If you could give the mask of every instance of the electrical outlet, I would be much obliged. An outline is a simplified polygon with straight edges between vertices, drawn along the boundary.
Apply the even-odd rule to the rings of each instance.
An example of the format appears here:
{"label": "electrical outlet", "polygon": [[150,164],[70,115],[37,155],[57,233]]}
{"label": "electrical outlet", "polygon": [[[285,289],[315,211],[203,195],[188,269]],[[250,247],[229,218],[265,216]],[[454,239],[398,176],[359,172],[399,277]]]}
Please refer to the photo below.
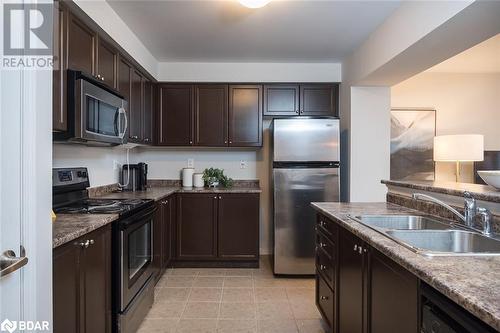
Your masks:
{"label": "electrical outlet", "polygon": [[120,166],[120,164],[117,160],[113,160],[113,170],[119,170]]}
{"label": "electrical outlet", "polygon": [[241,160],[240,163],[240,169],[246,169],[247,167],[247,162],[243,160]]}
{"label": "electrical outlet", "polygon": [[187,167],[189,168],[193,168],[194,166],[194,159],[191,158],[187,160]]}

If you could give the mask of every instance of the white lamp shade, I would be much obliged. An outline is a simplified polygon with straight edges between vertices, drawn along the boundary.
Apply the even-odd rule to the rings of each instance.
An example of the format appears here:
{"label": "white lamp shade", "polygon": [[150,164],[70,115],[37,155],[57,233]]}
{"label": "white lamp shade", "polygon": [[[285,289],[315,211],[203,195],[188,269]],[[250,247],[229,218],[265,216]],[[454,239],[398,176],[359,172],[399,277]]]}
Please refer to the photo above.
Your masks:
{"label": "white lamp shade", "polygon": [[446,135],[434,137],[434,161],[453,162],[461,162],[484,161],[484,135],[468,134],[466,135]]}
{"label": "white lamp shade", "polygon": [[249,8],[259,8],[263,7],[268,4],[271,0],[238,0],[240,3],[241,4]]}

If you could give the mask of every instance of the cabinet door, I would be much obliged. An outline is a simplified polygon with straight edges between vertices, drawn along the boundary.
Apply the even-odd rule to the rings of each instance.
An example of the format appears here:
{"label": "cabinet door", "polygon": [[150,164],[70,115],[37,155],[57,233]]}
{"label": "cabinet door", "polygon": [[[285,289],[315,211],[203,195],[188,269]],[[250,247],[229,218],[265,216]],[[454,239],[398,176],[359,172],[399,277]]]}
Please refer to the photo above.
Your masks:
{"label": "cabinet door", "polygon": [[54,4],[54,12],[53,16],[54,22],[53,49],[54,60],[53,61],[53,131],[67,131],[68,127],[66,96],[67,96],[67,89],[66,82],[67,73],[65,63],[66,32],[68,12],[63,7],[59,1],[55,1]]}
{"label": "cabinet door", "polygon": [[79,70],[91,75],[95,75],[95,51],[97,34],[79,20],[73,15],[69,13],[68,18],[67,52],[68,69]]}
{"label": "cabinet door", "polygon": [[300,115],[307,116],[337,116],[337,85],[327,84],[312,84],[310,85],[300,85]]}
{"label": "cabinet door", "polygon": [[228,85],[195,85],[195,124],[194,128],[195,140],[195,145],[206,146],[227,146],[228,140],[227,133],[228,89]]}
{"label": "cabinet door", "polygon": [[294,116],[299,114],[299,85],[293,85],[273,84],[271,85],[264,85],[264,116]]}
{"label": "cabinet door", "polygon": [[162,264],[162,268],[165,269],[169,266],[172,259],[173,249],[172,250],[173,238],[174,235],[173,230],[173,223],[175,220],[175,200],[173,196],[171,196],[164,200],[163,211],[163,235]]}
{"label": "cabinet door", "polygon": [[142,134],[143,103],[143,78],[140,72],[132,68],[131,81],[131,92],[129,110],[129,141],[133,142],[142,143],[143,139]]}
{"label": "cabinet door", "polygon": [[153,269],[153,274],[155,277],[156,283],[160,278],[162,267],[163,257],[162,259],[163,251],[162,253],[163,246],[164,210],[164,206],[163,201],[157,202],[157,210],[154,217],[153,224],[153,259],[152,263]]}
{"label": "cabinet door", "polygon": [[53,328],[55,333],[71,333],[80,332],[82,323],[80,319],[81,318],[80,307],[81,300],[80,295],[80,271],[79,264],[81,248],[71,243],[62,246],[54,250],[53,261]]}
{"label": "cabinet door", "polygon": [[218,206],[218,256],[222,259],[241,259],[246,260],[253,259],[258,260],[259,250],[259,194],[224,194],[218,196],[219,205]]}
{"label": "cabinet door", "polygon": [[177,197],[177,255],[179,259],[186,259],[199,260],[216,258],[217,254],[217,233],[217,196],[214,194],[182,194]]}
{"label": "cabinet door", "polygon": [[418,329],[418,282],[416,277],[406,270],[388,258],[372,248],[370,258],[370,293],[368,310],[370,317],[369,332],[374,333],[399,332],[417,333]]}
{"label": "cabinet door", "polygon": [[192,134],[193,114],[193,85],[162,85],[160,88],[160,109],[158,123],[158,139],[157,143],[160,145],[175,146],[189,146],[193,144]]}
{"label": "cabinet door", "polygon": [[98,38],[97,57],[97,68],[96,72],[97,78],[102,80],[106,85],[113,88],[117,88],[116,72],[117,70],[118,53],[115,49],[104,40],[102,38]]}
{"label": "cabinet door", "polygon": [[143,105],[144,105],[142,125],[143,125],[143,142],[146,144],[153,144],[153,117],[154,95],[154,87],[152,82],[148,80],[144,80],[144,101]]}
{"label": "cabinet door", "polygon": [[91,233],[85,236],[92,244],[82,252],[84,253],[82,263],[84,296],[85,302],[84,308],[85,314],[85,333],[102,332],[111,332],[111,228],[107,226]]}
{"label": "cabinet door", "polygon": [[341,230],[339,236],[339,255],[338,259],[339,271],[339,284],[336,290],[338,294],[338,332],[347,333],[363,333],[363,272],[363,256],[356,250],[362,243],[359,239],[347,231]]}
{"label": "cabinet door", "polygon": [[262,85],[231,85],[229,88],[229,118],[228,122],[229,134],[229,146],[241,147],[254,146],[262,146]]}

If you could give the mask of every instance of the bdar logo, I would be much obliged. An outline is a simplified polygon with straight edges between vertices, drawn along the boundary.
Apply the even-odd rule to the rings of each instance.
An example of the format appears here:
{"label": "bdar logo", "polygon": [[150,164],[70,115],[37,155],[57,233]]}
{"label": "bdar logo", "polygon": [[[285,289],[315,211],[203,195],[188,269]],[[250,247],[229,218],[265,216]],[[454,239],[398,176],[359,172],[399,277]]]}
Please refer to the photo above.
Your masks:
{"label": "bdar logo", "polygon": [[9,319],[5,319],[0,325],[0,330],[3,331],[9,331],[7,332],[12,333],[16,330],[17,326],[17,323],[15,322],[10,321]]}

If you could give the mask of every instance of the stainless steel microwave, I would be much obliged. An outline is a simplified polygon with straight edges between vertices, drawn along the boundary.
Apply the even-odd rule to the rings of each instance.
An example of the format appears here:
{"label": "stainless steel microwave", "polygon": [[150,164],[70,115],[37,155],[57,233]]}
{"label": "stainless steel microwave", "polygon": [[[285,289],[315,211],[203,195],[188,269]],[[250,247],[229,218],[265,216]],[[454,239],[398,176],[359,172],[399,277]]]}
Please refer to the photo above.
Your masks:
{"label": "stainless steel microwave", "polygon": [[68,128],[67,132],[54,132],[54,141],[65,141],[101,145],[117,145],[127,143],[128,134],[127,101],[118,92],[95,79],[91,76],[79,71],[68,70],[67,76],[68,84],[67,96]]}

